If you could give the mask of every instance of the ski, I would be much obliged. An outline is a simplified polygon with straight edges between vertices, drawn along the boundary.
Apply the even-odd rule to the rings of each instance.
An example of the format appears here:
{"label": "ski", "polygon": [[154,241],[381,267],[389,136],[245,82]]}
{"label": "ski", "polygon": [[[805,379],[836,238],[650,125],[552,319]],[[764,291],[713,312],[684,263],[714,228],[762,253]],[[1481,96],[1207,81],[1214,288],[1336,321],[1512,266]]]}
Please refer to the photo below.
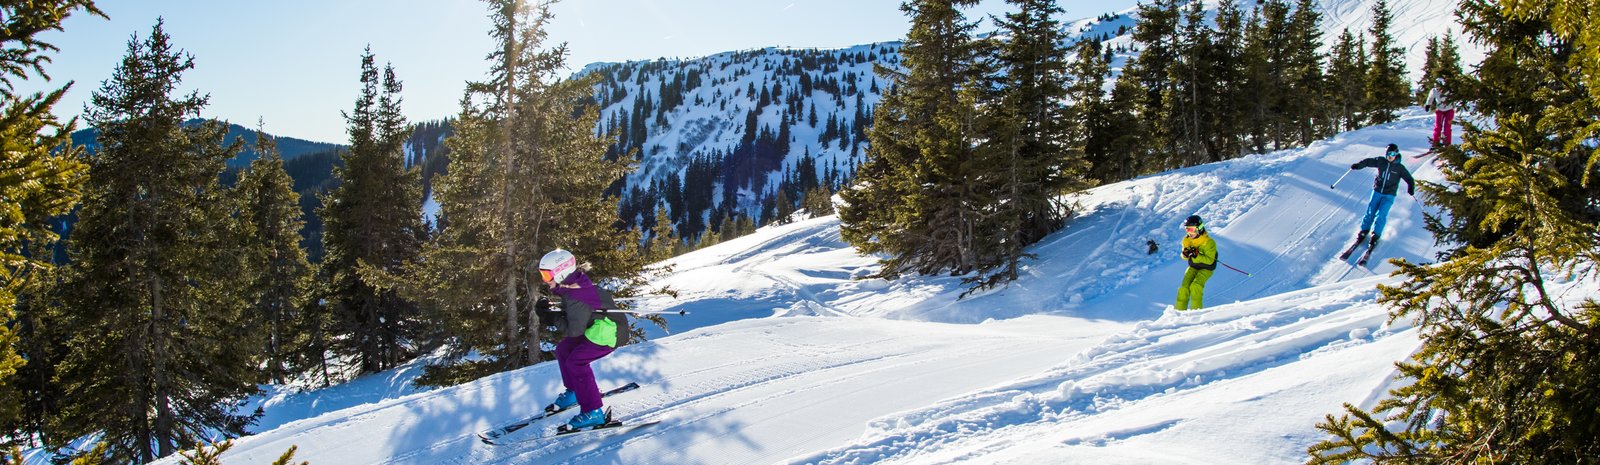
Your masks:
{"label": "ski", "polygon": [[571,436],[584,436],[590,433],[610,433],[616,435],[659,424],[661,421],[653,421],[638,423],[624,423],[617,421],[612,421],[596,427],[571,430],[565,430],[566,425],[562,425],[557,432],[543,435],[506,441],[483,441],[491,445],[506,445],[556,439]]}
{"label": "ski", "polygon": [[[561,413],[572,408],[569,407],[552,411],[546,411],[527,418],[503,425],[477,434],[481,441],[491,444],[497,439],[522,429],[538,421]],[[640,387],[636,382],[631,382],[624,385],[602,393],[602,398],[634,390]]]}
{"label": "ski", "polygon": [[1353,243],[1339,255],[1339,260],[1347,260],[1353,253],[1353,251],[1363,243],[1365,242],[1365,237],[1358,237],[1356,241]]}
{"label": "ski", "polygon": [[1366,250],[1361,256],[1356,263],[1357,267],[1366,265],[1372,253],[1373,248],[1369,246]]}
{"label": "ski", "polygon": [[1413,159],[1421,159],[1436,153],[1436,149],[1430,149],[1416,155],[1412,156]]}

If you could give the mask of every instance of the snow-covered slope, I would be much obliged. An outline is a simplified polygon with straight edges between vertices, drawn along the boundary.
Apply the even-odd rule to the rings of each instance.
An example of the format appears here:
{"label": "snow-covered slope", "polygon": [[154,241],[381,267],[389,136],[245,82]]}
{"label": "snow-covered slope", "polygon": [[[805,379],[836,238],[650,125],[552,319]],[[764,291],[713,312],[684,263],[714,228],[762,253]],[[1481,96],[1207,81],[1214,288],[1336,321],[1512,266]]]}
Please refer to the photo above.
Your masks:
{"label": "snow-covered slope", "polygon": [[[673,319],[673,334],[623,348],[595,365],[603,387],[637,380],[644,388],[607,400],[621,419],[663,423],[625,435],[595,435],[495,446],[478,443],[473,433],[534,412],[560,390],[554,365],[541,365],[448,388],[393,396],[391,378],[374,380],[364,404],[355,386],[338,396],[339,410],[326,410],[288,395],[265,403],[276,428],[237,440],[225,464],[269,463],[292,444],[312,464],[573,463],[684,464],[831,463],[1299,463],[1306,447],[1322,438],[1312,425],[1347,402],[1368,406],[1391,384],[1395,363],[1416,349],[1416,333],[1404,322],[1388,324],[1386,311],[1375,303],[1375,284],[1394,282],[1386,262],[1359,268],[1333,257],[1352,236],[1370,188],[1372,171],[1354,172],[1333,190],[1327,186],[1353,163],[1397,142],[1419,179],[1438,179],[1437,170],[1408,156],[1420,152],[1432,118],[1414,110],[1394,124],[1351,132],[1308,147],[1186,169],[1097,188],[1080,199],[1087,213],[1030,250],[1039,255],[1020,280],[1006,288],[956,300],[962,288],[955,277],[912,278],[896,281],[852,280],[875,266],[839,240],[836,220],[829,216],[776,227],[672,260],[676,272],[659,282],[678,291],[680,297],[640,300],[644,307],[692,312]],[[1206,217],[1224,262],[1253,273],[1251,277],[1220,268],[1208,286],[1208,309],[1188,312],[1168,311],[1182,267],[1174,249],[1181,219],[1192,212]],[[1427,261],[1435,250],[1421,224],[1422,204],[1403,196],[1394,208],[1379,256]],[[558,425],[566,416],[542,422],[509,438],[531,437]],[[1146,238],[1164,245],[1157,255],[1145,255]]]}

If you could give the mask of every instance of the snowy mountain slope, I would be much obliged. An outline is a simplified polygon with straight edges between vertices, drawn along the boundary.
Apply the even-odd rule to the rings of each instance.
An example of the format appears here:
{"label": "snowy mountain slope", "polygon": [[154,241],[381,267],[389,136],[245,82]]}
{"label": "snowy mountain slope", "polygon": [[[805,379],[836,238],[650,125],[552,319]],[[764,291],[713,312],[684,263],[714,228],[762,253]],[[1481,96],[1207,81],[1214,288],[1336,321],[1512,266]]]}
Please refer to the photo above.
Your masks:
{"label": "snowy mountain slope", "polygon": [[[691,324],[792,313],[835,314],[960,323],[1044,313],[1127,321],[1155,318],[1170,301],[1177,283],[1169,277],[1182,275],[1184,264],[1176,258],[1183,217],[1200,214],[1218,242],[1220,261],[1256,275],[1248,277],[1221,267],[1208,285],[1207,302],[1214,304],[1259,298],[1345,279],[1389,273],[1393,266],[1375,259],[1367,269],[1329,260],[1353,239],[1370,193],[1374,169],[1354,172],[1333,189],[1328,186],[1358,160],[1381,155],[1387,143],[1397,143],[1405,154],[1423,153],[1432,118],[1417,112],[1394,124],[1342,134],[1304,149],[1275,152],[1159,174],[1097,188],[1078,199],[1082,212],[1068,227],[1035,245],[1031,252],[1043,257],[1026,268],[1029,278],[977,297],[959,301],[959,278],[931,278],[894,282],[850,280],[872,266],[872,259],[855,256],[841,241],[831,220],[814,219],[783,228],[773,228],[671,261],[678,273],[659,282],[679,292],[676,300],[644,300],[646,306],[690,309],[727,308],[727,295],[761,296],[756,301],[742,300],[733,316],[689,316]],[[1433,261],[1432,237],[1421,228],[1423,204],[1402,194],[1390,214],[1379,257],[1403,257],[1414,262]],[[1436,178],[1436,168],[1405,157],[1418,179]],[[1162,248],[1156,255],[1147,255],[1146,240],[1155,240]]]}
{"label": "snowy mountain slope", "polygon": [[[739,212],[748,217],[762,219],[764,205],[772,202],[780,185],[789,179],[812,178],[835,186],[849,179],[863,158],[864,129],[889,82],[875,73],[875,66],[898,67],[900,42],[891,41],[836,49],[771,48],[730,52],[699,58],[591,64],[581,72],[602,78],[596,88],[601,116],[598,130],[619,136],[617,151],[637,150],[640,169],[628,177],[622,207],[624,217],[647,225],[659,203],[669,204],[682,235],[698,236],[710,211]],[[1419,79],[1428,39],[1453,33],[1466,66],[1480,61],[1482,52],[1460,35],[1461,27],[1453,22],[1453,0],[1391,0],[1394,42],[1405,50],[1409,81]],[[1139,47],[1130,37],[1139,17],[1135,7],[1123,11],[1061,22],[1068,43],[1086,39],[1101,40],[1113,52],[1112,73],[1116,76]],[[1371,9],[1379,0],[1318,0],[1325,51],[1329,50],[1346,28],[1370,44]],[[691,166],[697,159],[715,165],[708,173],[691,173]],[[1239,0],[1239,8],[1248,17],[1258,1]],[[1200,0],[1213,18],[1221,0]],[[678,201],[695,189],[699,202]],[[674,176],[682,187],[665,185]],[[994,27],[985,21],[980,30]],[[1098,12],[1069,11],[1075,15]]]}
{"label": "snowy mountain slope", "polygon": [[[1373,263],[1379,277],[1333,258],[1353,232],[1372,174],[1357,172],[1332,190],[1327,185],[1351,164],[1393,139],[1409,154],[1421,144],[1429,118],[1414,111],[1395,124],[1347,133],[1311,148],[1262,155],[1104,186],[1082,197],[1088,213],[1032,249],[1041,257],[1015,285],[958,301],[959,277],[912,278],[891,282],[849,280],[874,266],[838,240],[835,219],[821,218],[778,227],[677,258],[673,275],[662,280],[681,297],[640,301],[646,307],[694,312],[674,321],[674,334],[624,348],[595,365],[603,387],[636,380],[645,387],[607,401],[623,419],[663,423],[626,436],[573,438],[499,446],[480,445],[472,433],[535,411],[559,390],[555,366],[541,365],[452,387],[390,398],[373,391],[370,403],[315,414],[239,440],[224,463],[268,463],[292,444],[311,463],[969,463],[1297,463],[1304,448],[1320,438],[1312,425],[1345,401],[1367,406],[1389,386],[1394,363],[1415,349],[1417,336],[1402,323],[1390,327],[1373,289],[1391,265]],[[1210,284],[1212,308],[1197,312],[1164,311],[1182,270],[1174,250],[1144,256],[1144,237],[1171,244],[1182,216],[1198,211],[1210,221],[1224,261],[1255,272],[1253,278],[1220,270]],[[1433,247],[1420,227],[1420,205],[1404,198],[1396,205],[1380,256],[1431,257]],[[556,427],[563,415],[516,434],[512,440]],[[268,401],[268,408],[305,408],[305,403]],[[1415,168],[1420,179],[1438,179],[1432,168]]]}

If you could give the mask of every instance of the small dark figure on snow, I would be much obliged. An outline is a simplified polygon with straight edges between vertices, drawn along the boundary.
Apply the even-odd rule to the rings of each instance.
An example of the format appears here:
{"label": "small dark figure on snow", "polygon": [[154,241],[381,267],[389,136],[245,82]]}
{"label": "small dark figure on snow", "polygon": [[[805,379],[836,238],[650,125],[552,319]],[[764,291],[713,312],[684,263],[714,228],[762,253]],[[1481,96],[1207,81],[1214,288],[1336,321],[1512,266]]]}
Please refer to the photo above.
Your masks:
{"label": "small dark figure on snow", "polygon": [[535,309],[542,321],[552,322],[563,335],[556,347],[555,354],[565,390],[545,409],[551,413],[578,405],[581,411],[567,423],[567,429],[572,430],[602,426],[610,420],[603,410],[602,395],[597,386],[595,376],[590,364],[614,351],[616,347],[627,343],[629,331],[627,319],[622,313],[606,313],[602,292],[578,266],[575,256],[568,251],[556,249],[543,256],[539,263],[539,272],[543,281],[559,299],[559,310],[551,308],[550,303],[541,300]]}
{"label": "small dark figure on snow", "polygon": [[[1375,178],[1373,190],[1355,242],[1358,246],[1363,240],[1368,240],[1369,249],[1376,246],[1385,226],[1387,215],[1397,196],[1398,184],[1403,180],[1407,185],[1407,194],[1414,196],[1414,180],[1408,169],[1400,162],[1400,152],[1396,144],[1389,144],[1385,156],[1369,158],[1351,165],[1351,169],[1377,168],[1378,172]],[[1348,258],[1348,251],[1340,258]]]}

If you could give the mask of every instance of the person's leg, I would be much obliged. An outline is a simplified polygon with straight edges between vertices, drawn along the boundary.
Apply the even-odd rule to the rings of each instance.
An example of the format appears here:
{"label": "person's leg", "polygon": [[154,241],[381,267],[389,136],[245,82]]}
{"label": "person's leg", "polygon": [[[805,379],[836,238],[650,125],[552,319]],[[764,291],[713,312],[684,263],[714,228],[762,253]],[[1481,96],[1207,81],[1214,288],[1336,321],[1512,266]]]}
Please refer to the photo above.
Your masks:
{"label": "person's leg", "polygon": [[1453,120],[1455,112],[1456,111],[1453,109],[1443,111],[1443,134],[1442,145],[1453,145],[1453,138],[1452,134],[1453,130]]}
{"label": "person's leg", "polygon": [[1379,193],[1378,191],[1374,190],[1371,195],[1364,217],[1363,217],[1360,229],[1362,231],[1370,231],[1374,222],[1377,218],[1377,213],[1383,194]]}
{"label": "person's leg", "polygon": [[1188,309],[1190,287],[1190,283],[1195,279],[1197,269],[1186,267],[1186,271],[1180,283],[1177,293],[1176,300],[1173,307],[1178,310],[1184,310]]}
{"label": "person's leg", "polygon": [[1204,287],[1206,282],[1213,274],[1215,270],[1196,270],[1195,277],[1190,281],[1188,293],[1190,300],[1189,309],[1199,309],[1203,308],[1203,301]]}
{"label": "person's leg", "polygon": [[1447,144],[1441,137],[1441,133],[1445,134],[1448,139],[1448,128],[1449,122],[1446,116],[1445,110],[1435,110],[1435,120],[1432,137],[1429,141],[1434,144]]}
{"label": "person's leg", "polygon": [[[612,348],[597,345],[580,338],[566,338],[561,342],[573,341],[572,346],[566,357],[558,360],[565,382],[570,382],[568,388],[573,390],[577,395],[579,405],[583,413],[603,407],[601,393],[598,388],[593,371],[590,364],[594,361],[607,355],[612,352]],[[570,375],[570,381],[566,380]]]}
{"label": "person's leg", "polygon": [[573,375],[573,371],[567,362],[570,359],[572,351],[577,347],[578,338],[564,338],[557,343],[554,353],[558,363],[559,372],[561,376],[563,387],[569,391],[575,391],[575,385]]}
{"label": "person's leg", "polygon": [[[1394,202],[1396,196],[1392,195],[1378,195],[1375,200],[1376,204],[1375,214],[1376,218],[1372,232],[1372,240],[1375,241],[1380,238],[1386,223],[1386,217]],[[1374,213],[1369,212],[1369,215]]]}

